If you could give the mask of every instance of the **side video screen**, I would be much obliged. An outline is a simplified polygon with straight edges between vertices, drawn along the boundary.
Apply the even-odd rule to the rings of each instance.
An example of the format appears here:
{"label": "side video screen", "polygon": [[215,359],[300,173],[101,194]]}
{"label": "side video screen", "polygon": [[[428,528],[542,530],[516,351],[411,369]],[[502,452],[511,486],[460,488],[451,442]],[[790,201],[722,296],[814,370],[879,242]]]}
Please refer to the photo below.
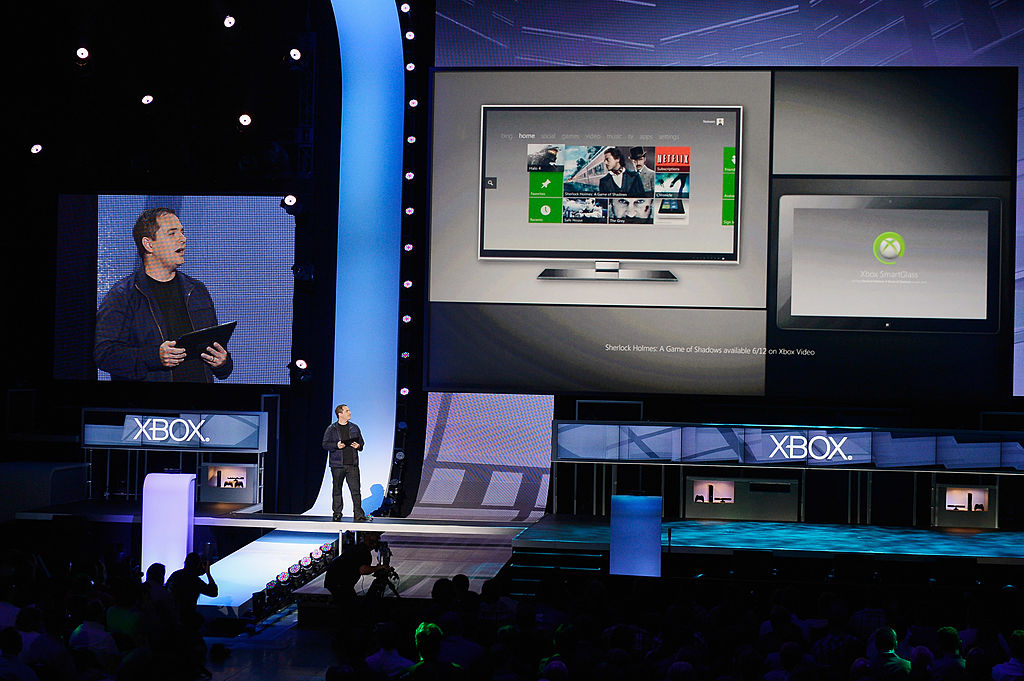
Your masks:
{"label": "side video screen", "polygon": [[998,322],[1000,200],[996,198],[832,196],[786,195],[780,199],[779,321],[782,328],[942,331],[996,331]]}
{"label": "side video screen", "polygon": [[738,256],[738,194],[742,107],[590,106],[483,106],[481,115],[480,257],[571,258],[638,258],[658,260],[702,259],[734,262]]}
{"label": "side video screen", "polygon": [[[280,208],[280,196],[64,195],[59,198],[54,377],[60,379],[204,383],[288,384],[288,365],[291,356],[295,219]],[[166,341],[178,341],[185,334],[232,322],[236,325],[225,346],[206,358],[202,352],[168,353]]]}

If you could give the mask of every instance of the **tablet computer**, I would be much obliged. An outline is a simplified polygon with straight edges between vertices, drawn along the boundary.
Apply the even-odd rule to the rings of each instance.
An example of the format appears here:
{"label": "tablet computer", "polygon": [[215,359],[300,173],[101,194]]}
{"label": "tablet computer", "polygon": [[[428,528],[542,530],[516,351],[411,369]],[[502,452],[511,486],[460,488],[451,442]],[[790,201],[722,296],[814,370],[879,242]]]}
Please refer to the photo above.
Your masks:
{"label": "tablet computer", "polygon": [[934,332],[997,332],[999,325],[999,295],[1001,200],[990,197],[861,196],[840,195],[782,195],[779,202],[777,318],[779,328],[808,329]]}
{"label": "tablet computer", "polygon": [[185,349],[187,358],[197,358],[209,348],[215,342],[220,343],[226,350],[228,341],[236,327],[237,321],[225,323],[190,332],[179,337],[176,341],[176,347]]}

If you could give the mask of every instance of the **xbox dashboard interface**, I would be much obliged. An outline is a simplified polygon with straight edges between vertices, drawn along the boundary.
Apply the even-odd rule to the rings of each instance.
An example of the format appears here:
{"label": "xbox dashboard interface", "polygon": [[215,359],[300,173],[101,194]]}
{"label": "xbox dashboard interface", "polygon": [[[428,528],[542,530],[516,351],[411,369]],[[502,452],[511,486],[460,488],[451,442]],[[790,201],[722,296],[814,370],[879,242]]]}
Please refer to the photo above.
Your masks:
{"label": "xbox dashboard interface", "polygon": [[480,229],[480,256],[489,257],[624,258],[738,260],[739,149],[741,107],[482,106]]}

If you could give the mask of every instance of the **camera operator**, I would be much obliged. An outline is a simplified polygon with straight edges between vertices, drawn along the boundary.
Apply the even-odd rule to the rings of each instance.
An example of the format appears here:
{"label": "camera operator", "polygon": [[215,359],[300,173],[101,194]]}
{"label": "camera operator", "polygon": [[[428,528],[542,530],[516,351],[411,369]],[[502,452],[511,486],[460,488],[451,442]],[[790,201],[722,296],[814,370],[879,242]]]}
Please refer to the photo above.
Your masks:
{"label": "camera operator", "polygon": [[346,601],[354,600],[356,595],[354,587],[362,576],[389,570],[390,566],[383,564],[373,565],[372,551],[377,549],[380,544],[381,532],[359,532],[359,540],[332,561],[327,570],[324,585],[339,604]]}

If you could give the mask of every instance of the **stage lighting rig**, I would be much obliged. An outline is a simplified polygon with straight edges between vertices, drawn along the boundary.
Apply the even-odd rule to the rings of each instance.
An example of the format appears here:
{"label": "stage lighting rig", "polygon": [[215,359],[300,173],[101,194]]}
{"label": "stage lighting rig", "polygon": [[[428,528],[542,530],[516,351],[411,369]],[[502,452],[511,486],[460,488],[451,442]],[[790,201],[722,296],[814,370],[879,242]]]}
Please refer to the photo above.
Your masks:
{"label": "stage lighting rig", "polygon": [[307,383],[312,379],[312,373],[306,360],[300,358],[294,360],[287,365],[292,382]]}
{"label": "stage lighting rig", "polygon": [[301,201],[293,194],[288,194],[280,201],[280,207],[284,209],[286,213],[294,217],[296,217],[302,213],[304,209],[304,203]]}

